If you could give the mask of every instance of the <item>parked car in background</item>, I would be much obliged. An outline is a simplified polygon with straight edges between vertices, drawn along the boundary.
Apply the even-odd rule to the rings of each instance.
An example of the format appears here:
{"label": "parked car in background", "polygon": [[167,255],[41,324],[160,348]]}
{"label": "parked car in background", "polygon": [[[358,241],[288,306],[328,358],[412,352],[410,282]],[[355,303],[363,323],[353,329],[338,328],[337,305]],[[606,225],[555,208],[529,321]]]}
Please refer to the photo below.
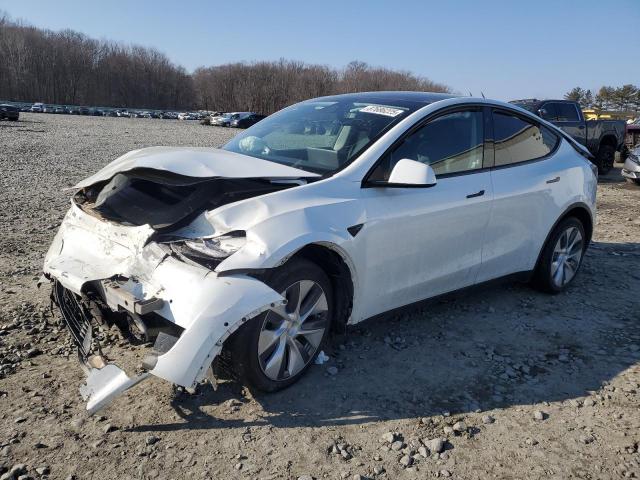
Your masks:
{"label": "parked car in background", "polygon": [[262,120],[267,117],[265,115],[261,115],[256,113],[249,112],[247,113],[242,113],[237,117],[232,119],[229,126],[237,128],[248,128]]}
{"label": "parked car in background", "polygon": [[177,119],[177,113],[169,111],[163,111],[158,114],[158,117],[162,119]]}
{"label": "parked car in background", "polygon": [[131,116],[131,114],[126,110],[118,110],[117,109],[116,114],[119,117],[130,118]]}
{"label": "parked car in background", "polygon": [[[291,106],[243,131],[222,148],[153,147],[129,152],[75,186],[71,206],[45,258],[44,273],[52,283],[53,296],[89,376],[82,390],[90,414],[107,405],[114,397],[152,375],[187,388],[227,367],[251,387],[272,393],[298,381],[321,350],[329,332],[403,306],[502,277],[516,275],[548,293],[565,292],[577,276],[593,232],[597,176],[588,151],[567,134],[533,114],[503,102],[422,92],[373,92],[322,97]],[[104,357],[93,334],[102,324],[121,329],[123,337],[145,342],[147,355],[131,376],[112,361],[121,355]],[[289,133],[322,123],[333,127],[300,134]]]}
{"label": "parked car in background", "polygon": [[606,174],[613,167],[616,151],[622,152],[624,147],[626,123],[624,120],[585,120],[582,110],[577,102],[565,100],[548,100],[527,99],[523,100],[516,100],[509,102],[535,114],[557,126],[587,148],[594,157],[594,162],[597,166],[599,173]]}
{"label": "parked car in background", "polygon": [[[211,125],[215,126],[230,127],[231,121],[238,117],[242,112],[228,112],[221,115],[215,116],[211,118]],[[249,111],[245,113],[250,113]]]}
{"label": "parked car in background", "polygon": [[30,111],[36,113],[42,113],[44,110],[45,106],[44,104],[40,102],[36,102],[31,106]]}
{"label": "parked car in background", "polygon": [[630,150],[625,160],[621,173],[628,181],[640,185],[640,144]]}
{"label": "parked car in background", "polygon": [[19,119],[19,108],[12,105],[4,104],[0,104],[0,120],[7,119],[5,120],[16,121]]}
{"label": "parked car in background", "polygon": [[640,145],[640,117],[634,121],[628,124],[626,128],[627,133],[625,141],[626,146],[629,151]]}

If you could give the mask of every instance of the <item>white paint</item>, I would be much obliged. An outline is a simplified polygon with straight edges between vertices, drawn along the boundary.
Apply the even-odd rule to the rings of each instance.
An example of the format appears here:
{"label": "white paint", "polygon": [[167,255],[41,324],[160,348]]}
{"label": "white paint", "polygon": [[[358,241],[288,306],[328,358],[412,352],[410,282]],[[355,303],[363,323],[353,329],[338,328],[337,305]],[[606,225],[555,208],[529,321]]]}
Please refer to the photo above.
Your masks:
{"label": "white paint", "polygon": [[435,173],[431,166],[411,159],[401,159],[395,165],[389,177],[389,183],[396,184],[424,186],[434,186],[437,182]]}
{"label": "white paint", "polygon": [[317,174],[276,163],[228,151],[212,148],[195,147],[191,148],[179,147],[151,147],[129,152],[110,163],[95,174],[78,183],[74,188],[79,189],[111,178],[117,173],[129,171],[135,168],[150,168],[156,170],[166,171],[190,177],[259,178],[284,178],[317,177]]}
{"label": "white paint", "polygon": [[[168,257],[154,242],[146,243],[153,232],[149,227],[125,227],[96,219],[72,205],[45,259],[44,271],[77,293],[86,282],[118,275],[137,278],[139,296],[163,298],[164,306],[157,313],[186,329],[175,345],[159,359],[151,374],[186,387],[201,379],[226,338],[247,319],[284,299],[261,281],[232,271],[275,268],[308,244],[323,245],[338,253],[349,267],[355,288],[351,324],[387,310],[499,276],[533,268],[549,229],[570,204],[581,201],[595,214],[596,180],[588,163],[564,140],[555,154],[547,160],[507,168],[439,178],[431,188],[362,188],[362,179],[384,151],[418,121],[444,107],[467,103],[512,106],[480,99],[455,98],[432,103],[401,121],[359,156],[355,162],[332,177],[226,205],[200,215],[177,233],[187,238],[218,236],[234,230],[246,231],[247,243],[218,266],[215,272]],[[115,173],[145,167],[199,177],[248,178],[252,177],[291,178],[315,176],[301,170],[216,149],[175,149],[162,147],[130,152],[79,184],[78,188],[111,178]],[[354,238],[346,228],[359,224],[365,225]],[[433,174],[423,170],[422,182],[431,182]],[[557,176],[562,179],[556,183],[546,183]],[[484,190],[482,196],[466,197]]]}

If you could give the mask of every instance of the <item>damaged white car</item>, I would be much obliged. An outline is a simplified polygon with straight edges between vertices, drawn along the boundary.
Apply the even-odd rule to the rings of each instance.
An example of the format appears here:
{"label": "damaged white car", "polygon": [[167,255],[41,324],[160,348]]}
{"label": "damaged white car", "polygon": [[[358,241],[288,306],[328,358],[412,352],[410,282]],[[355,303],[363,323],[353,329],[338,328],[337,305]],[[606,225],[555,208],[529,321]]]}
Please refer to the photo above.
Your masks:
{"label": "damaged white car", "polygon": [[[593,230],[597,179],[587,151],[557,128],[524,110],[501,102],[428,93],[382,92],[325,97],[290,106],[240,134],[221,149],[155,147],[127,153],[76,186],[70,208],[45,258],[44,274],[53,284],[53,297],[74,340],[89,377],[81,390],[92,413],[105,406],[118,394],[151,375],[188,388],[224,369],[258,390],[275,391],[296,382],[314,360],[330,331],[393,309],[499,277],[520,274],[548,292],[561,292],[576,276]],[[111,329],[146,351],[139,363],[126,370],[122,360],[103,353],[102,333]]]}

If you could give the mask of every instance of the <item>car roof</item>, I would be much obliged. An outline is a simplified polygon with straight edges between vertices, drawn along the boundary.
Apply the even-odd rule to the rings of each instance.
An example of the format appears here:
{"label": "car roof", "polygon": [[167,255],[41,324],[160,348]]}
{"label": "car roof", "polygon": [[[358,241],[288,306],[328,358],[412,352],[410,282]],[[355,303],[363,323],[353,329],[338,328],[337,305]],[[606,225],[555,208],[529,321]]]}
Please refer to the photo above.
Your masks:
{"label": "car roof", "polygon": [[362,92],[334,95],[315,98],[308,100],[310,102],[344,102],[370,104],[387,105],[414,110],[418,110],[430,104],[443,100],[457,98],[457,95],[445,93],[410,91],[376,91],[374,92]]}
{"label": "car roof", "polygon": [[457,95],[446,93],[425,92],[413,91],[377,91],[373,92],[363,92],[351,93],[321,97],[313,100],[320,100],[324,101],[333,100],[344,100],[356,102],[369,102],[392,101],[411,102],[427,104],[446,99],[457,97]]}

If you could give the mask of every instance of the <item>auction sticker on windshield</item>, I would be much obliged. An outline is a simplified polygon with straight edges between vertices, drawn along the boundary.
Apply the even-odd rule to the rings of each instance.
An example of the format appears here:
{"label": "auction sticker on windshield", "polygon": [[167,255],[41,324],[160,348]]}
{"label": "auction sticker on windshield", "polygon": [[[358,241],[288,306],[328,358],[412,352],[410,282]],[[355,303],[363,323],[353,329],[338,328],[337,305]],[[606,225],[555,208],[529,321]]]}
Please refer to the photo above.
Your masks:
{"label": "auction sticker on windshield", "polygon": [[405,110],[385,106],[375,105],[370,105],[361,109],[360,108],[360,112],[369,113],[387,116],[391,117],[395,117],[402,113]]}

